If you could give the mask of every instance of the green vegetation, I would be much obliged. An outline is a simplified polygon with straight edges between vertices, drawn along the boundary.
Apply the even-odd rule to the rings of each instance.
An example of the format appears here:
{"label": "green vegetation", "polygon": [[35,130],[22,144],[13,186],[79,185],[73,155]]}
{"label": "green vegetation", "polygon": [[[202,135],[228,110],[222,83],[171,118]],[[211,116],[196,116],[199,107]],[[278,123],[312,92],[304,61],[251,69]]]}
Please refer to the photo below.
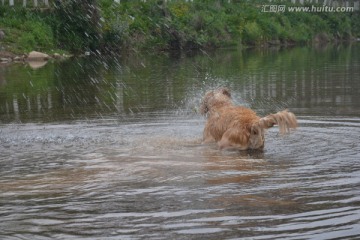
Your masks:
{"label": "green vegetation", "polygon": [[[120,5],[111,0],[83,0],[80,4],[75,0],[63,0],[48,9],[0,6],[0,27],[5,33],[5,38],[0,42],[3,49],[17,53],[27,52],[33,50],[49,52],[62,50],[77,53],[87,51],[118,52],[126,49],[141,50],[145,49],[158,50],[231,47],[236,46],[261,46],[271,44],[304,44],[316,41],[349,40],[360,37],[360,19],[359,12],[349,13],[329,13],[323,12],[317,13],[295,12],[265,12],[261,9],[269,1],[246,1],[208,0],[188,2],[183,0],[164,1],[160,0],[147,0],[146,2],[130,0],[122,0]],[[283,5],[285,1],[276,3],[272,0],[271,5]]]}
{"label": "green vegetation", "polygon": [[27,52],[33,50],[39,50],[48,51],[53,48],[54,48],[55,44],[54,38],[51,26],[46,20],[46,14],[40,14],[36,11],[32,11],[25,8],[18,8],[0,7],[0,27],[5,33],[6,37],[2,40],[0,40],[0,47],[5,46],[7,50],[16,53],[20,53]]}

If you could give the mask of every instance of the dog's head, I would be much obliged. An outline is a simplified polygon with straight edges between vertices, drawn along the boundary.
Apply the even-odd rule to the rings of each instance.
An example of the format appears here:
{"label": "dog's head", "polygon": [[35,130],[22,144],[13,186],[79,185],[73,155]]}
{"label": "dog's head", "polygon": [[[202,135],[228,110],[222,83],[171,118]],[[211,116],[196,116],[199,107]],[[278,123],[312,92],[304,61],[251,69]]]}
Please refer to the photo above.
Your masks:
{"label": "dog's head", "polygon": [[225,104],[232,104],[231,95],[229,89],[225,88],[220,88],[215,90],[207,92],[204,97],[200,106],[200,112],[202,115],[206,115],[212,108],[217,106],[221,106]]}
{"label": "dog's head", "polygon": [[256,124],[251,127],[250,137],[249,140],[249,148],[252,149],[263,149],[264,147],[265,138],[264,136],[265,130],[258,125]]}

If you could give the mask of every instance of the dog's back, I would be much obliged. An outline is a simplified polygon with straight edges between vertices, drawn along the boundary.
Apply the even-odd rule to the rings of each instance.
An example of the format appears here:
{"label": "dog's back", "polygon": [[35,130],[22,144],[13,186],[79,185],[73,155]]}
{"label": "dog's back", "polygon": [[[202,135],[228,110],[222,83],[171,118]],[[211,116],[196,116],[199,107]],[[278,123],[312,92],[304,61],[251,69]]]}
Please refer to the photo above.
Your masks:
{"label": "dog's back", "polygon": [[212,118],[214,128],[220,127],[216,133],[218,134],[215,138],[221,148],[233,147],[241,149],[256,148],[261,148],[263,144],[263,139],[264,131],[252,131],[252,126],[259,121],[260,117],[257,116],[255,112],[250,109],[243,107],[237,106],[230,106],[232,107],[222,108],[218,111],[219,115]]}

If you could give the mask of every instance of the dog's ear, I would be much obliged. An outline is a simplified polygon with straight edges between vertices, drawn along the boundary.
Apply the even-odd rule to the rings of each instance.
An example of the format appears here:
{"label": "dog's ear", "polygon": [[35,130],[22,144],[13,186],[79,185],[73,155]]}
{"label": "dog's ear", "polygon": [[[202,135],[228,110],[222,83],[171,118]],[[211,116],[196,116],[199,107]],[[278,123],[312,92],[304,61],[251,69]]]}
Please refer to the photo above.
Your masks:
{"label": "dog's ear", "polygon": [[200,114],[202,115],[206,115],[209,110],[205,104],[202,104],[200,107]]}
{"label": "dog's ear", "polygon": [[214,92],[212,91],[208,92],[207,92],[204,97],[201,103],[200,108],[200,114],[202,115],[206,115],[208,113],[209,109],[208,103],[209,99],[210,99],[214,96]]}
{"label": "dog's ear", "polygon": [[222,88],[221,90],[222,94],[223,94],[229,97],[230,98],[231,98],[231,94],[229,89],[227,88]]}

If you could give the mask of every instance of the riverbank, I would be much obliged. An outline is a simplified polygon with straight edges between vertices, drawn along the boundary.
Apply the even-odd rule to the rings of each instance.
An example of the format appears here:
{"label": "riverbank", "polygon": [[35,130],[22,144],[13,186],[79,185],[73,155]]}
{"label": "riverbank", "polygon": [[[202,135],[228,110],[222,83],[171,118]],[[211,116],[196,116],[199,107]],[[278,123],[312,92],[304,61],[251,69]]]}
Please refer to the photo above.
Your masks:
{"label": "riverbank", "polygon": [[135,1],[121,1],[120,5],[111,0],[87,1],[91,4],[79,4],[73,0],[69,0],[58,3],[55,7],[44,9],[0,6],[0,15],[0,50],[1,54],[10,53],[20,56],[33,50],[43,52],[51,55],[57,53],[64,54],[82,54],[86,52],[105,53],[119,53],[125,51],[155,51],[205,49],[211,49],[231,47],[262,47],[277,45],[282,46],[317,43],[323,43],[355,40],[360,37],[360,19],[359,12],[346,13],[342,12],[335,13],[317,12],[272,12],[264,11],[264,4],[270,4],[266,1],[231,3],[224,1],[170,1],[166,2],[151,0],[145,2]]}
{"label": "riverbank", "polygon": [[65,59],[71,57],[71,55],[62,54],[56,53],[49,55],[45,53],[34,51],[29,52],[31,53],[26,54],[22,54],[18,55],[11,52],[5,51],[0,51],[0,64],[7,64],[15,62],[21,63],[22,62],[26,62],[28,63],[35,68],[38,68],[38,66],[42,66],[44,64],[49,60],[53,59],[60,60]]}

